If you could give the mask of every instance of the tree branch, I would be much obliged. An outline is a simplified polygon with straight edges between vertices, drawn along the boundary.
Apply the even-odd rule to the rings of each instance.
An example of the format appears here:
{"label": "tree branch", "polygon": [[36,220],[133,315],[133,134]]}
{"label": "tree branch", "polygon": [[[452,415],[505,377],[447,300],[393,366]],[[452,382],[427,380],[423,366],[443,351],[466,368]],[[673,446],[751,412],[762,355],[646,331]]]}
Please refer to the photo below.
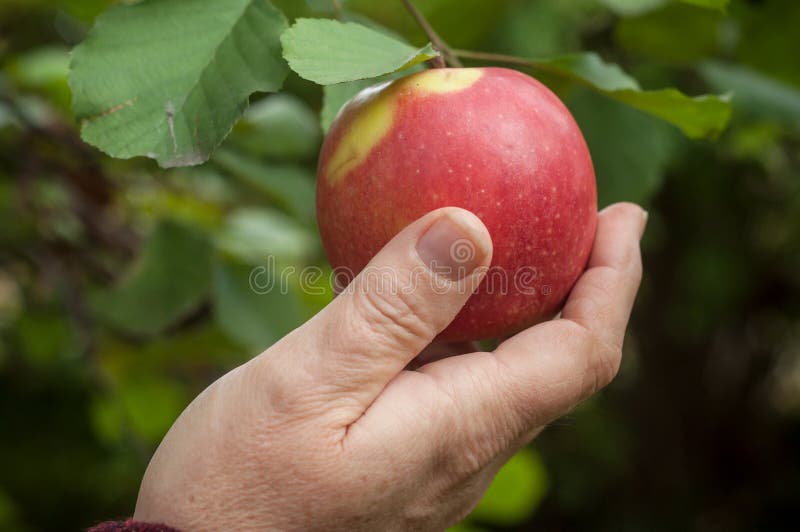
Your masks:
{"label": "tree branch", "polygon": [[402,0],[406,8],[428,37],[433,46],[442,54],[446,63],[452,67],[459,68],[463,66],[461,62],[446,43],[433,28],[429,22],[413,3],[412,0]]}

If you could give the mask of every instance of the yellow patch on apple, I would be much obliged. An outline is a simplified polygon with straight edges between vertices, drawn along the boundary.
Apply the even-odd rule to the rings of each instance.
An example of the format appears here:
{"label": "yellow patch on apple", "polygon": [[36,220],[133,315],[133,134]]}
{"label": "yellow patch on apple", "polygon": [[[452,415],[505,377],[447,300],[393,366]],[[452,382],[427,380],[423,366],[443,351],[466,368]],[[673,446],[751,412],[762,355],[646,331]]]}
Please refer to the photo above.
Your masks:
{"label": "yellow patch on apple", "polygon": [[398,100],[398,93],[412,92],[418,95],[454,93],[467,89],[477,82],[484,73],[481,69],[433,69],[392,82],[387,82],[365,89],[348,102],[347,107],[356,108],[369,108],[368,112],[358,113],[339,142],[326,167],[325,175],[331,184],[339,183],[346,175],[364,162],[372,150],[391,129]]}
{"label": "yellow patch on apple", "polygon": [[423,94],[443,94],[457,92],[464,90],[472,86],[480,79],[483,74],[481,69],[476,68],[474,69],[432,69],[416,76],[410,77],[408,83],[413,85],[413,91]]}
{"label": "yellow patch on apple", "polygon": [[370,112],[358,114],[341,139],[327,166],[327,178],[331,184],[337,183],[366,159],[372,149],[391,130],[396,104],[396,99],[390,91],[383,91],[392,83],[386,82],[366,89],[355,96],[347,105],[361,107],[370,106]]}

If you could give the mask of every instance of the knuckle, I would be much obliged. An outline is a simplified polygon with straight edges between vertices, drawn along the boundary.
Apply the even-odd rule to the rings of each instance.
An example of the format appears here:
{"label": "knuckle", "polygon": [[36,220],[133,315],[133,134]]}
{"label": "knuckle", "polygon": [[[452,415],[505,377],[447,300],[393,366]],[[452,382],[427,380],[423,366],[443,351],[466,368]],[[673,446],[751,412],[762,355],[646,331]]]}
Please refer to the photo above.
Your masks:
{"label": "knuckle", "polygon": [[593,360],[590,364],[590,371],[593,376],[594,384],[591,390],[591,395],[597,392],[611,383],[618,373],[620,367],[622,354],[621,349],[615,346],[611,346],[604,343],[599,343]]}
{"label": "knuckle", "polygon": [[416,300],[413,293],[406,293],[401,290],[368,290],[361,291],[360,296],[356,298],[356,312],[363,322],[372,330],[378,330],[386,334],[393,340],[404,343],[420,339],[425,339],[434,337],[437,331],[426,317],[420,302]]}
{"label": "knuckle", "polygon": [[480,473],[490,462],[490,456],[495,455],[489,450],[492,446],[489,442],[476,441],[472,444],[462,449],[460,455],[457,460],[457,465],[452,469],[452,473],[456,480],[460,482],[474,477]]}
{"label": "knuckle", "polygon": [[581,387],[581,395],[578,402],[584,400],[593,395],[609,384],[617,374],[621,363],[622,353],[621,346],[611,344],[586,327],[574,321],[569,321],[564,325],[570,328],[569,334],[576,343],[576,349],[580,352],[585,353],[584,383]]}
{"label": "knuckle", "polygon": [[640,279],[642,275],[642,268],[641,249],[638,241],[632,241],[627,247],[622,262],[622,271],[617,272],[622,276],[631,277],[635,279]]}

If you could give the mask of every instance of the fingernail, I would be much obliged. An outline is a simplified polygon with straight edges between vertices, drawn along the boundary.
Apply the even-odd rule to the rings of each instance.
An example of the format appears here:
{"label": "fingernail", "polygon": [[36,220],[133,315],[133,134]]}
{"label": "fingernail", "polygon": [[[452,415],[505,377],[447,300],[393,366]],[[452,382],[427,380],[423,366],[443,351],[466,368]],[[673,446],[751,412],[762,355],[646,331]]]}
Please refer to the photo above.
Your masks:
{"label": "fingernail", "polygon": [[640,224],[640,240],[642,238],[646,228],[649,216],[649,214],[646,210],[642,209],[642,218]]}
{"label": "fingernail", "polygon": [[422,261],[436,274],[452,280],[460,280],[470,274],[483,263],[487,254],[485,246],[475,240],[476,229],[471,227],[469,221],[451,218],[449,212],[431,225],[418,241],[416,247],[417,252]]}

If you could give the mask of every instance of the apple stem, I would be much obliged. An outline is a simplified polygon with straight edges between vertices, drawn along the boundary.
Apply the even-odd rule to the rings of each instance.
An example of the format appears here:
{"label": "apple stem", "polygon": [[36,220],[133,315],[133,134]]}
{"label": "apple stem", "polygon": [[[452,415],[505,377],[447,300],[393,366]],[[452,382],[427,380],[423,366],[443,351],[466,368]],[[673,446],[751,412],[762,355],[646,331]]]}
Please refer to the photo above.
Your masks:
{"label": "apple stem", "polygon": [[433,47],[443,56],[441,61],[430,60],[429,64],[435,68],[440,68],[448,66],[459,68],[463,66],[457,55],[453,52],[443,39],[441,38],[418,8],[413,4],[412,0],[402,0],[406,8],[428,37]]}
{"label": "apple stem", "polygon": [[443,56],[439,55],[425,62],[432,68],[446,68],[447,66],[446,62]]}

